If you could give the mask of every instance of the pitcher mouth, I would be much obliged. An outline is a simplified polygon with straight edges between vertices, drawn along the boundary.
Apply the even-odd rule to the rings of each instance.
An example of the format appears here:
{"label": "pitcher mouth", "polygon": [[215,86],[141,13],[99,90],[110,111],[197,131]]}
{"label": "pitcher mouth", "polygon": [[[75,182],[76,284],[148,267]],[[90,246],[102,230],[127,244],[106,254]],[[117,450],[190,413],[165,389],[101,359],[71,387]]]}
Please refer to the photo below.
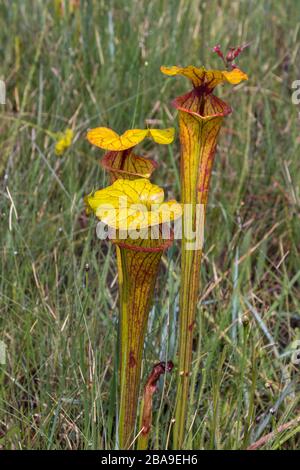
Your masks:
{"label": "pitcher mouth", "polygon": [[[130,148],[130,152],[127,150],[123,151],[125,156],[131,158],[132,164],[132,169],[124,169],[121,164],[115,164],[114,160],[119,152],[109,151],[111,152],[106,153],[100,163],[103,168],[110,172],[117,173],[121,177],[124,175],[129,176],[134,179],[141,177],[150,177],[152,173],[158,166],[157,162],[149,158],[150,159],[133,154]],[[144,162],[143,168],[140,169],[140,172],[134,165],[134,159],[137,163],[140,162]],[[146,163],[149,167],[143,172]],[[134,167],[135,171],[132,171]]]}
{"label": "pitcher mouth", "polygon": [[149,240],[141,240],[143,239],[136,240],[128,239],[123,241],[117,240],[112,240],[113,243],[121,248],[125,248],[131,250],[139,252],[146,252],[150,253],[157,252],[162,252],[168,249],[172,244],[174,240],[174,235],[172,231],[170,239],[159,239],[149,244]]}
{"label": "pitcher mouth", "polygon": [[172,101],[172,105],[179,110],[190,114],[201,120],[209,120],[215,118],[224,117],[232,113],[232,108],[226,103],[216,96],[209,92],[203,93],[203,90],[199,90],[196,86],[193,90],[186,94],[178,97]]}

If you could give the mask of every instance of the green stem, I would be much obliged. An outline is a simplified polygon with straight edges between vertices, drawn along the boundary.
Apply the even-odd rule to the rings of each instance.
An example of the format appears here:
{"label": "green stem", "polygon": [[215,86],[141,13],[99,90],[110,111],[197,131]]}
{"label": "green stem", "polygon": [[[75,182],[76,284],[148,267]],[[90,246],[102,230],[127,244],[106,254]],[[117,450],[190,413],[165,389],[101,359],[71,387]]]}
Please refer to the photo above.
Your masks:
{"label": "green stem", "polygon": [[193,337],[195,318],[199,288],[199,280],[201,257],[202,251],[197,251],[193,252],[185,250],[185,243],[183,243],[182,250],[182,281],[180,295],[180,330],[179,353],[177,396],[174,429],[174,448],[178,449],[182,448],[185,435],[188,402],[189,388],[192,361]]}
{"label": "green stem", "polygon": [[148,448],[149,440],[149,436],[150,428],[148,432],[144,433],[143,430],[143,414],[145,405],[145,401],[144,397],[142,398],[140,409],[140,421],[139,428],[140,430],[137,442],[137,450],[147,450]]}
{"label": "green stem", "polygon": [[127,247],[117,247],[118,255],[120,294],[120,330],[121,336],[120,359],[120,397],[119,420],[119,449],[129,449],[135,437],[135,427],[137,410],[139,398],[142,358],[144,341],[149,311],[151,306],[162,250],[156,251],[141,251],[133,246]]}

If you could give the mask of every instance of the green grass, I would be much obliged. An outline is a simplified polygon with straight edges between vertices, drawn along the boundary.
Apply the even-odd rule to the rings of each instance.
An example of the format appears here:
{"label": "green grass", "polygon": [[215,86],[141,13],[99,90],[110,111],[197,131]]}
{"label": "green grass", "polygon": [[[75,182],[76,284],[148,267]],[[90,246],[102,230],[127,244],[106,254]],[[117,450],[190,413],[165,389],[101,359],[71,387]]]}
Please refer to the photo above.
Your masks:
{"label": "green grass", "polygon": [[[291,83],[300,78],[299,55],[300,24],[297,1],[167,0],[83,1],[73,15],[57,16],[52,1],[0,1],[0,77],[7,82],[7,104],[0,106],[0,221],[0,339],[7,344],[7,364],[0,366],[0,447],[7,449],[111,449],[115,447],[116,381],[116,348],[118,297],[114,249],[95,237],[95,219],[83,219],[83,196],[106,183],[106,176],[98,164],[102,152],[84,141],[87,128],[106,124],[120,132],[133,126],[146,126],[146,119],[153,119],[158,126],[178,125],[170,100],[189,88],[185,79],[170,79],[160,74],[159,65],[190,64],[219,67],[223,64],[209,50],[219,42],[223,48],[250,41],[252,45],[243,54],[238,65],[249,74],[249,81],[232,90],[228,85],[218,91],[235,109],[224,124],[214,167],[206,231],[205,255],[202,267],[202,294],[197,321],[199,335],[195,337],[194,368],[186,447],[196,449],[243,449],[273,430],[275,434],[262,448],[296,449],[300,446],[299,423],[278,434],[278,427],[299,416],[299,367],[291,363],[292,342],[300,338],[299,201],[299,108],[291,102]],[[154,304],[150,315],[143,367],[143,381],[156,361],[168,358],[176,364],[180,246],[178,242],[164,257]],[[163,378],[155,398],[155,410],[150,447],[161,450],[169,446],[175,400],[176,371]],[[179,139],[169,149],[148,143],[143,148],[161,164],[153,179],[171,194],[179,199]],[[62,158],[54,156],[54,141],[47,133],[74,127],[76,141]]]}

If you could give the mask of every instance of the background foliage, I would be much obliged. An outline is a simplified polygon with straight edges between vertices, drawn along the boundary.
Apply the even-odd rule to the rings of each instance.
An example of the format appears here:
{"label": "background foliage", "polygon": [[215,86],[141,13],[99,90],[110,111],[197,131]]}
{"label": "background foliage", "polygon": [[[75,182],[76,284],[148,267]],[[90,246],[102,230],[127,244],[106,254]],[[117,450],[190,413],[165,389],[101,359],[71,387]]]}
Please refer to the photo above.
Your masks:
{"label": "background foliage", "polygon": [[[197,322],[201,335],[195,338],[194,372],[186,447],[197,449],[243,449],[270,431],[276,431],[264,448],[299,448],[299,423],[280,433],[280,426],[299,416],[299,367],[291,363],[291,351],[300,337],[299,250],[300,245],[299,200],[299,108],[291,102],[291,83],[300,78],[298,1],[220,0],[123,0],[75,1],[73,10],[67,1],[62,14],[55,1],[0,1],[0,77],[7,82],[7,104],[0,106],[1,151],[0,156],[0,232],[1,242],[0,281],[0,339],[7,344],[7,364],[0,366],[0,447],[8,449],[76,449],[115,448],[116,379],[116,332],[118,296],[114,248],[95,239],[95,221],[83,215],[83,196],[107,181],[99,165],[101,152],[84,141],[87,128],[105,124],[121,132],[133,126],[176,126],[176,114],[169,101],[189,88],[185,79],[168,79],[159,72],[160,64],[223,66],[210,48],[219,43],[224,48],[251,41],[238,63],[251,79],[233,90],[224,86],[217,92],[233,105],[234,113],[225,121],[216,157],[208,212],[204,262],[202,268],[202,294]],[[179,243],[164,258],[153,309],[150,315],[143,371],[145,378],[157,360],[172,359],[176,365],[179,267]],[[163,449],[169,446],[175,391],[175,372],[163,380],[156,395],[151,447]],[[179,139],[167,149],[147,143],[145,150],[161,164],[153,180],[179,199]],[[55,157],[52,133],[68,127],[75,129],[75,142],[62,158]]]}

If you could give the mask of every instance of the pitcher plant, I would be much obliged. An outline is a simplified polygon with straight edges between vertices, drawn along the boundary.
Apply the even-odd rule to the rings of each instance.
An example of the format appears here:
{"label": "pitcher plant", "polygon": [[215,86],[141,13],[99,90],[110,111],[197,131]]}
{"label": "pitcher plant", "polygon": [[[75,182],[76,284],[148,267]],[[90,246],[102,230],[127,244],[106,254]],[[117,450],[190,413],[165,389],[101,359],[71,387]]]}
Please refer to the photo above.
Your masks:
{"label": "pitcher plant", "polygon": [[[214,87],[223,83],[237,84],[247,79],[247,75],[236,67],[229,71],[225,70],[207,70],[203,67],[199,68],[193,66],[181,67],[174,66],[170,67],[161,66],[161,71],[168,76],[182,75],[188,78],[192,83],[193,89],[185,95],[176,98],[172,104],[178,110],[181,157],[180,169],[181,177],[181,200],[184,212],[189,207],[189,217],[192,223],[193,232],[199,230],[199,220],[204,220],[209,190],[209,185],[219,132],[224,117],[231,113],[231,109],[229,105],[213,94]],[[193,340],[193,332],[195,324],[195,317],[199,292],[200,269],[202,246],[191,247],[191,241],[186,229],[186,220],[184,216],[183,221],[182,254],[181,263],[180,314],[178,383],[174,429],[174,448],[179,449],[183,447],[186,427],[189,385],[191,371]]]}
{"label": "pitcher plant", "polygon": [[164,203],[164,191],[159,187],[151,183],[148,179],[141,178],[133,180],[118,179],[110,186],[87,196],[85,200],[89,210],[94,212],[99,219],[110,228],[112,240],[116,245],[119,252],[118,261],[118,273],[120,292],[120,335],[121,339],[120,358],[120,398],[118,430],[119,434],[119,449],[129,449],[134,441],[136,416],[139,398],[142,357],[144,341],[149,311],[151,306],[161,257],[163,253],[172,243],[172,233],[169,226],[171,221],[181,216],[181,205],[173,200]]}

